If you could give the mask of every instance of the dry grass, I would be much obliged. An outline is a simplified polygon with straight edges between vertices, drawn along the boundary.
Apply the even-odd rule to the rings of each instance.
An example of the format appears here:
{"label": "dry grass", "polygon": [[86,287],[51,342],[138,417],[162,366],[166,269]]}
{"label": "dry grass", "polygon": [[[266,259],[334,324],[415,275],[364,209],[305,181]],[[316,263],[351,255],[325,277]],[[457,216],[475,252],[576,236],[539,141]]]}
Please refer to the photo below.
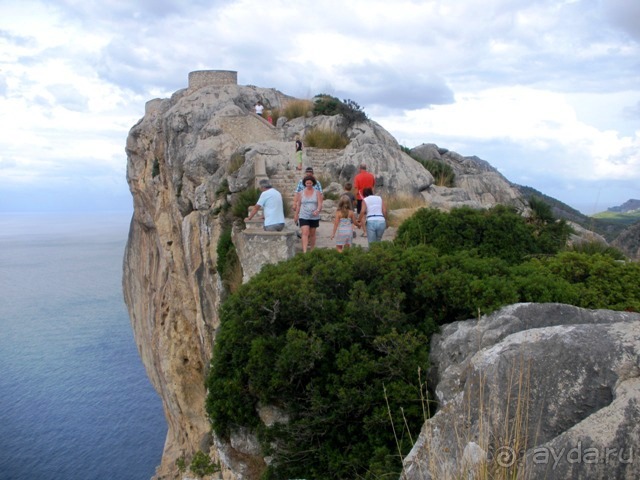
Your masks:
{"label": "dry grass", "polygon": [[397,228],[407,219],[413,215],[415,211],[426,206],[425,200],[420,196],[412,196],[404,194],[398,194],[400,195],[384,196],[383,200],[389,214],[387,219],[389,226]]}
{"label": "dry grass", "polygon": [[304,140],[304,144],[310,147],[325,149],[343,149],[348,145],[349,141],[347,137],[340,133],[332,130],[316,128],[314,128],[305,134]]}
{"label": "dry grass", "polygon": [[[432,428],[424,428],[424,449],[429,452],[427,465],[419,466],[421,476],[426,478],[425,469],[432,479],[453,480],[472,478],[476,480],[514,480],[518,478],[528,478],[523,456],[529,447],[528,443],[530,436],[530,365],[522,359],[515,361],[509,374],[506,397],[485,390],[486,378],[483,374],[478,380],[478,398],[471,398],[470,387],[467,387],[465,413],[460,423],[450,426],[456,435],[455,455],[457,467],[456,476],[451,477],[450,459],[453,452],[434,437]],[[475,463],[464,458],[465,448],[472,442],[476,443],[481,452],[485,452],[484,458],[476,459]],[[431,417],[427,399],[422,397],[425,422]],[[427,390],[418,371],[421,395]],[[458,408],[455,404],[443,408]],[[401,478],[405,478],[404,465]],[[407,433],[412,440],[411,434],[406,426]],[[394,435],[398,435],[394,428]]]}
{"label": "dry grass", "polygon": [[227,167],[227,172],[230,174],[234,173],[240,169],[243,165],[245,161],[245,154],[237,152],[232,154],[229,163]]}
{"label": "dry grass", "polygon": [[394,195],[384,196],[383,199],[388,210],[412,209],[416,209],[421,208],[426,206],[424,198],[421,196],[412,196],[404,194]]}
{"label": "dry grass", "polygon": [[[310,100],[297,99],[287,102],[284,106],[282,112],[278,111],[278,116],[284,116],[289,119],[301,117],[306,117],[308,113],[313,111],[313,102]],[[272,110],[272,114],[275,123],[275,117]]]}

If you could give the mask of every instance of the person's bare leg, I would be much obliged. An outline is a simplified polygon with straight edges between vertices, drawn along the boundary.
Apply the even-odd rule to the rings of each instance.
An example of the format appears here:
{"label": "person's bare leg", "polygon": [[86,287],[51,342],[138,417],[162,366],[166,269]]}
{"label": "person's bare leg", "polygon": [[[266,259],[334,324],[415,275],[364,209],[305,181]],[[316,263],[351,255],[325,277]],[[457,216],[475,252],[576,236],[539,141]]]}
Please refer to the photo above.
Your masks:
{"label": "person's bare leg", "polygon": [[309,228],[309,249],[312,250],[315,248],[316,242],[316,228]]}
{"label": "person's bare leg", "polygon": [[302,247],[303,253],[306,253],[309,242],[310,233],[310,229],[309,226],[302,226],[301,229],[302,243]]}

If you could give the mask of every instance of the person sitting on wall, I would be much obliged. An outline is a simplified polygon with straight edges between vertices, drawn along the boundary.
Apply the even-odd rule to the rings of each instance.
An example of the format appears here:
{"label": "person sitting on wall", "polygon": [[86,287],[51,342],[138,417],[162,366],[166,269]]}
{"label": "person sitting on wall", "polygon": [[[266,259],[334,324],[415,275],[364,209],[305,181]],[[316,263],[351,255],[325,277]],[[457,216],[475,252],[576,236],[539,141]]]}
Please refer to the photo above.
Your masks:
{"label": "person sitting on wall", "polygon": [[266,231],[282,231],[285,224],[283,202],[280,192],[273,188],[269,180],[263,179],[259,181],[259,186],[262,192],[258,200],[256,205],[253,206],[252,210],[247,218],[245,218],[245,222],[251,220],[262,206],[264,212],[264,223],[263,229]]}

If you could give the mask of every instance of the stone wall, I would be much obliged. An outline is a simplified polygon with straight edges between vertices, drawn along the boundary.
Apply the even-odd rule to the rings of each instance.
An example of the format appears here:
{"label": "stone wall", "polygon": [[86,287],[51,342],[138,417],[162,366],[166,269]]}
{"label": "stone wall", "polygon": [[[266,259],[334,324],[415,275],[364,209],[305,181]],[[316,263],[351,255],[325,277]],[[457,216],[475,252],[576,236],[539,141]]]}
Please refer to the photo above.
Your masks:
{"label": "stone wall", "polygon": [[188,88],[190,93],[205,86],[216,85],[214,86],[237,85],[237,71],[213,70],[201,70],[199,71],[194,71],[189,73],[188,78]]}
{"label": "stone wall", "polygon": [[274,264],[292,258],[296,252],[297,238],[293,230],[284,230],[280,232],[268,232],[261,229],[255,228],[240,230],[234,227],[232,235],[234,244],[243,269],[243,283],[247,282],[248,280],[260,271],[265,264]]}

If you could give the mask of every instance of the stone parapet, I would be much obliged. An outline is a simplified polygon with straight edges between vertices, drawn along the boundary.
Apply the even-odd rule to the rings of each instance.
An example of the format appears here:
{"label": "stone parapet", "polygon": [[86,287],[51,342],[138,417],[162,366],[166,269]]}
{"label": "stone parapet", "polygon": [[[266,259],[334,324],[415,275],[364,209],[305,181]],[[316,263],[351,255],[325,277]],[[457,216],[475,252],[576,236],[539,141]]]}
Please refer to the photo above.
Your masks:
{"label": "stone parapet", "polygon": [[249,228],[242,230],[237,227],[233,227],[232,238],[243,269],[243,283],[245,283],[252,277],[260,271],[265,264],[275,264],[293,257],[296,253],[297,240],[296,231],[286,229],[280,232],[269,232],[265,231],[260,228]]}

